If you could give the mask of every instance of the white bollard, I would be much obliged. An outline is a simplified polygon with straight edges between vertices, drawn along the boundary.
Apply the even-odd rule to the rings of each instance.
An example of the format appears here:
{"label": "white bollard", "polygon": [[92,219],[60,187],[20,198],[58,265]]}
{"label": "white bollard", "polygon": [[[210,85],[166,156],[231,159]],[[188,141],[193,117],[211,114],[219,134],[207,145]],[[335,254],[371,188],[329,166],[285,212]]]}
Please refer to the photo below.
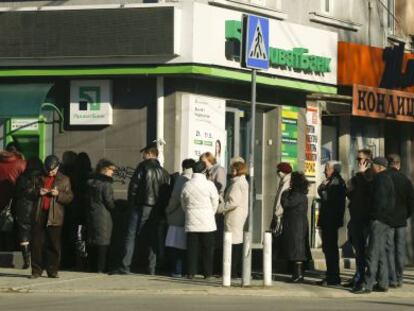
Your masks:
{"label": "white bollard", "polygon": [[265,232],[264,234],[263,257],[263,285],[266,286],[272,286],[272,233],[270,232]]}
{"label": "white bollard", "polygon": [[224,232],[223,253],[223,286],[227,286],[225,287],[231,286],[231,272],[232,252],[232,233],[230,232]]}

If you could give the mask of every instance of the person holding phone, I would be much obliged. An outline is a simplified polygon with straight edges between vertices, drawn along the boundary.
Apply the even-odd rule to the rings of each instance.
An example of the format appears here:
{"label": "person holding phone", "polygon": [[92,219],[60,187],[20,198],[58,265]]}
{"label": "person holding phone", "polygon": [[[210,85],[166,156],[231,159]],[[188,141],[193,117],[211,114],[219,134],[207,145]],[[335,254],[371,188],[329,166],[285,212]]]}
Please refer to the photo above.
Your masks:
{"label": "person holding phone", "polygon": [[45,268],[49,278],[58,278],[58,272],[60,263],[61,251],[61,236],[64,217],[64,207],[71,203],[73,199],[73,195],[69,178],[59,172],[60,161],[58,157],[51,155],[44,160],[44,171],[41,177],[40,188],[38,192],[37,201],[34,214],[34,222],[32,230],[32,273],[31,278],[35,279],[40,277]]}
{"label": "person holding phone", "polygon": [[349,204],[350,220],[348,224],[349,239],[355,251],[356,265],[356,271],[352,279],[344,286],[352,288],[355,290],[361,287],[363,282],[366,268],[366,250],[369,227],[369,208],[372,195],[372,182],[374,177],[374,173],[371,167],[372,161],[372,152],[368,149],[360,149],[357,154],[356,163],[359,171],[349,180],[347,187],[347,196],[349,200]]}

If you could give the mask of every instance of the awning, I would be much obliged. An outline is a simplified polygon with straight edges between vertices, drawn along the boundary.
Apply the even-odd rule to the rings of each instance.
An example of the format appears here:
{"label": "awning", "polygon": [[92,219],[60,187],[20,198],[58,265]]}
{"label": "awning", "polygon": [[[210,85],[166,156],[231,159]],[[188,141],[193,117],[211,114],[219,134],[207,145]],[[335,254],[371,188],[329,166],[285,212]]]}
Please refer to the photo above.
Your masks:
{"label": "awning", "polygon": [[33,117],[38,116],[42,105],[46,100],[48,94],[54,83],[33,83],[31,84],[0,84],[0,118],[21,117]]}

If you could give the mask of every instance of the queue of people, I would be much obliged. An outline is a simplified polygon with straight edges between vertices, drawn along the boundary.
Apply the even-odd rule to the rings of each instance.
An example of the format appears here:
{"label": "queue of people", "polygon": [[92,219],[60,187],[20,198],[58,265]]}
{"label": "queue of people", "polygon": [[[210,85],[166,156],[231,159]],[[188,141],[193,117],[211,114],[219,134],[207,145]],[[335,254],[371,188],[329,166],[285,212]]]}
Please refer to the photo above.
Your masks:
{"label": "queue of people", "polygon": [[[143,160],[138,165],[131,179],[128,190],[127,227],[119,267],[108,272],[108,257],[113,228],[113,213],[116,209],[113,187],[113,175],[117,168],[116,164],[106,159],[100,159],[93,174],[88,168],[83,176],[82,189],[74,189],[79,179],[64,175],[71,170],[55,156],[48,156],[43,163],[38,159],[26,159],[11,144],[0,156],[2,218],[6,207],[12,208],[25,268],[31,267],[31,278],[39,278],[45,269],[49,278],[57,278],[60,264],[65,213],[70,210],[75,202],[78,218],[83,219],[68,227],[76,229],[77,234],[73,242],[85,243],[83,251],[88,260],[88,267],[91,272],[118,274],[131,274],[131,267],[135,253],[146,254],[147,273],[153,275],[159,272],[161,261],[168,257],[169,273],[174,277],[186,276],[191,279],[201,272],[206,280],[217,273],[217,259],[221,257],[222,237],[224,231],[232,233],[232,278],[240,278],[243,243],[243,233],[248,214],[248,168],[242,158],[234,158],[229,169],[230,177],[227,182],[226,172],[211,153],[204,153],[198,160],[186,159],[182,162],[182,173],[173,179],[159,163],[157,145],[150,145],[142,149]],[[322,246],[327,266],[326,277],[319,283],[323,286],[340,285],[338,231],[343,225],[347,197],[350,216],[348,227],[349,239],[354,249],[357,269],[351,281],[343,286],[352,288],[353,293],[369,293],[374,290],[387,292],[388,288],[402,286],[404,266],[407,220],[414,212],[414,191],[411,181],[400,171],[401,165],[399,155],[373,158],[370,150],[360,150],[357,157],[358,171],[347,184],[341,176],[340,162],[330,161],[325,166],[325,179],[317,188],[321,203],[318,224],[321,230]],[[304,281],[304,271],[311,258],[309,241],[308,202],[309,183],[303,173],[294,171],[288,163],[279,163],[277,167],[279,185],[275,192],[274,213],[271,228],[274,238],[274,252],[278,258],[286,260],[291,264],[292,282],[296,283]],[[141,237],[145,245],[136,249],[136,237]],[[7,226],[2,219],[0,231]],[[161,229],[167,225],[166,233]]]}

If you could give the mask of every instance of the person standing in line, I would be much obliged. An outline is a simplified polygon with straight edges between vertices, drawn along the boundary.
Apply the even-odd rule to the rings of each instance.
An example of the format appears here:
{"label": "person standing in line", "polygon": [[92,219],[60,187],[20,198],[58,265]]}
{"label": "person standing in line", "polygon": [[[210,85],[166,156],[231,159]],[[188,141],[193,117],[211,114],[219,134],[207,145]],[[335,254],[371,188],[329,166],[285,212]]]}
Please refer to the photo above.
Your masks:
{"label": "person standing in line", "polygon": [[341,170],[341,163],[334,161],[329,161],[325,167],[325,172],[326,180],[318,187],[318,191],[321,201],[320,215],[318,224],[321,229],[322,241],[322,247],[325,257],[327,269],[325,279],[321,281],[321,286],[337,285],[341,284],[339,262],[338,237],[338,229],[343,226],[343,221],[345,209],[346,197],[346,186],[344,181],[340,174]]}
{"label": "person standing in line", "polygon": [[113,225],[111,212],[115,209],[114,195],[112,185],[113,181],[112,177],[116,168],[115,164],[106,159],[102,159],[97,163],[96,172],[88,181],[86,194],[87,206],[87,247],[89,266],[90,272],[102,273],[106,271],[107,265],[108,250],[111,242],[112,231]]}
{"label": "person standing in line", "polygon": [[196,162],[192,159],[187,159],[182,162],[182,174],[178,177],[176,179],[166,211],[167,221],[169,226],[166,238],[166,247],[171,248],[171,259],[172,267],[171,276],[176,277],[182,277],[185,255],[185,251],[187,248],[186,235],[184,227],[185,223],[185,214],[181,204],[181,194],[186,183],[192,178],[193,168]]}
{"label": "person standing in line", "polygon": [[[11,209],[12,200],[14,195],[16,182],[18,178],[26,169],[26,162],[23,155],[20,153],[16,144],[12,142],[7,145],[5,151],[0,151],[0,213],[4,211],[8,214],[11,213]],[[14,251],[14,233],[12,224],[4,219],[3,226],[0,229],[0,251]],[[5,209],[10,209],[9,212]],[[10,219],[8,215],[6,218]],[[8,225],[4,225],[5,222]]]}
{"label": "person standing in line", "polygon": [[352,279],[343,286],[351,288],[355,290],[361,287],[364,280],[366,265],[366,248],[368,240],[369,226],[369,207],[371,203],[372,191],[372,183],[374,175],[371,165],[372,161],[372,152],[368,149],[363,149],[358,151],[357,161],[358,165],[358,172],[349,180],[347,188],[347,196],[349,200],[349,204],[350,220],[348,224],[349,238],[355,252],[356,267],[356,271]]}
{"label": "person standing in line", "polygon": [[41,277],[44,267],[49,278],[58,278],[58,273],[61,256],[61,236],[64,219],[65,206],[69,205],[73,199],[73,195],[69,178],[59,172],[59,158],[53,155],[49,155],[44,162],[44,173],[41,177],[41,187],[38,194],[37,204],[34,215],[34,221],[32,233],[32,273],[31,278],[35,279]]}
{"label": "person standing in line", "polygon": [[[391,216],[395,211],[395,190],[393,182],[387,171],[388,163],[387,159],[383,157],[376,157],[373,161],[373,168],[375,175],[373,182],[372,203],[370,207],[370,227],[366,260],[367,264],[367,269],[365,274],[363,286],[352,291],[356,294],[369,294],[374,290],[382,292],[388,291],[389,283],[388,266],[386,252],[386,240],[390,230]],[[377,283],[375,287],[373,286]]]}
{"label": "person standing in line", "polygon": [[282,247],[283,253],[283,257],[293,264],[293,271],[291,281],[295,283],[302,282],[304,278],[304,268],[303,263],[309,260],[309,252],[308,231],[309,229],[307,213],[308,209],[308,200],[307,196],[309,185],[309,183],[303,173],[293,172],[290,179],[289,189],[284,191],[282,194],[281,203],[284,211],[283,222],[283,232],[281,236]]}
{"label": "person standing in line", "polygon": [[279,178],[279,183],[274,203],[273,216],[271,224],[271,229],[273,233],[274,241],[274,258],[278,258],[280,251],[280,238],[282,233],[283,227],[282,223],[283,213],[283,209],[281,201],[282,195],[284,192],[290,188],[290,182],[291,178],[292,168],[290,164],[285,162],[282,162],[277,165],[277,174]]}
{"label": "person standing in line", "polygon": [[145,246],[148,250],[148,262],[147,273],[155,276],[157,264],[157,257],[159,253],[160,242],[159,231],[160,222],[165,215],[165,208],[168,203],[170,187],[170,177],[168,173],[160,164],[158,160],[159,152],[155,144],[151,144],[141,150],[143,156],[143,160],[137,167],[129,185],[128,194],[129,216],[127,233],[121,267],[116,270],[111,272],[111,274],[131,274],[130,268],[134,254],[136,238],[141,233],[145,239]]}
{"label": "person standing in line", "polygon": [[200,161],[193,166],[194,173],[192,177],[185,185],[181,195],[181,203],[185,213],[185,230],[187,234],[187,256],[188,278],[192,279],[196,275],[198,270],[199,250],[201,245],[204,278],[208,280],[211,278],[213,271],[214,248],[215,238],[215,233],[217,229],[215,218],[219,203],[219,196],[216,188],[213,182],[209,181],[206,177],[207,172],[207,168],[204,162]]}
{"label": "person standing in line", "polygon": [[41,160],[37,158],[32,158],[27,161],[27,167],[25,171],[17,180],[14,200],[15,218],[17,226],[20,246],[24,262],[23,269],[27,269],[31,266],[30,253],[30,249],[31,233],[33,217],[33,212],[37,197],[37,193],[42,185],[40,180],[43,168],[43,164]]}
{"label": "person standing in line", "polygon": [[406,175],[401,172],[401,161],[399,155],[395,154],[390,154],[387,158],[389,162],[389,167],[388,174],[391,178],[393,182],[395,190],[395,208],[394,212],[391,216],[391,228],[387,240],[387,253],[389,273],[389,286],[393,288],[401,287],[403,283],[403,275],[405,263],[406,250],[407,220],[412,214],[414,210],[414,194],[413,185]]}
{"label": "person standing in line", "polygon": [[234,162],[231,167],[232,177],[230,184],[225,193],[223,208],[219,212],[224,214],[224,232],[232,232],[232,278],[239,278],[241,274],[240,264],[242,259],[243,241],[243,231],[248,214],[248,206],[249,186],[245,176],[248,174],[248,168],[246,164],[242,162]]}

